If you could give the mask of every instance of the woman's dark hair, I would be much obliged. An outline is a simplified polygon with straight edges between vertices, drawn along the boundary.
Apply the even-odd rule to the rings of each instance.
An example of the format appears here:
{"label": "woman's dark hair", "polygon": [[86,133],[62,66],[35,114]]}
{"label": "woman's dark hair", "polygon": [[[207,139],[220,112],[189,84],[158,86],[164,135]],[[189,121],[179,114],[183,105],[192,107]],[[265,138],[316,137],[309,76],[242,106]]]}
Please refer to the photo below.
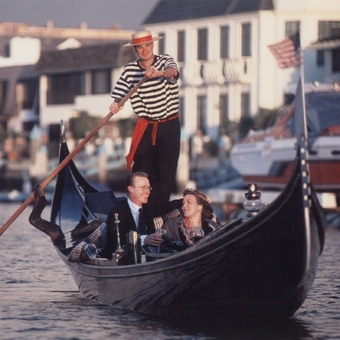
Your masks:
{"label": "woman's dark hair", "polygon": [[201,191],[197,189],[186,188],[183,193],[183,197],[184,197],[189,194],[194,195],[196,198],[198,204],[203,206],[202,213],[203,217],[211,219],[213,216],[213,209],[210,203],[210,199]]}

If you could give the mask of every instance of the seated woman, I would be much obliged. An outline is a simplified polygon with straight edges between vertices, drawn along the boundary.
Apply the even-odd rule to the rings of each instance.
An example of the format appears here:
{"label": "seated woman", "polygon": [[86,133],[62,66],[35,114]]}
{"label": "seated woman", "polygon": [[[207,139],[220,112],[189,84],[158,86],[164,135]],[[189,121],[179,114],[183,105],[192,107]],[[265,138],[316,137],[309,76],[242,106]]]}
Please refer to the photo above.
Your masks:
{"label": "seated woman", "polygon": [[202,192],[200,190],[192,189],[185,189],[183,193],[183,202],[182,209],[183,213],[177,217],[169,219],[163,224],[162,229],[166,229],[166,241],[181,241],[185,248],[192,245],[197,241],[212,231],[218,229],[221,225],[213,212],[213,209],[210,203],[210,199]]}

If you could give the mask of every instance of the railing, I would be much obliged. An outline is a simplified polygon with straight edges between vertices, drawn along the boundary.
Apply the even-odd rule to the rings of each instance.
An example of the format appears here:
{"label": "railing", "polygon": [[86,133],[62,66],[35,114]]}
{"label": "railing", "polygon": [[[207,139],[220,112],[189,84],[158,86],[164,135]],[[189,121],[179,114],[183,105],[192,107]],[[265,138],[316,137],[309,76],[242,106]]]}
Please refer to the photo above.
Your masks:
{"label": "railing", "polygon": [[252,57],[240,57],[242,58],[228,59],[222,59],[211,61],[200,61],[183,63],[183,67],[181,69],[183,83],[189,85],[200,85],[204,83],[211,84],[217,83],[220,84],[238,81],[244,83],[250,83],[252,76]]}

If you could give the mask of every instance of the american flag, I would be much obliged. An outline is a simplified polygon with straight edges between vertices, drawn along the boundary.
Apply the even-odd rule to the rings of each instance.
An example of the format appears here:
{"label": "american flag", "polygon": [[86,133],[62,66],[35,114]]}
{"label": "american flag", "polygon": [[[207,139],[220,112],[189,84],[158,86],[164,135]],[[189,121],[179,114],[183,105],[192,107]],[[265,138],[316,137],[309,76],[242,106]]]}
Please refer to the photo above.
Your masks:
{"label": "american flag", "polygon": [[300,38],[299,33],[293,35],[278,43],[268,46],[268,47],[274,56],[278,64],[281,69],[298,66],[301,64],[300,45]]}

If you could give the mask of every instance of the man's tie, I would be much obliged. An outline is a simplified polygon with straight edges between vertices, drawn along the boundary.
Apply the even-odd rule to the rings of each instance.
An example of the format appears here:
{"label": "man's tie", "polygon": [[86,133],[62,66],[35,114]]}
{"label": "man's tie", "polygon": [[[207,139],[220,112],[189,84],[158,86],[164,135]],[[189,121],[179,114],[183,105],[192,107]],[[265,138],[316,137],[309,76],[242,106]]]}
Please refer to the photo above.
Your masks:
{"label": "man's tie", "polygon": [[138,227],[138,231],[140,235],[146,235],[147,233],[147,226],[146,226],[144,213],[141,207],[139,210],[139,212]]}

